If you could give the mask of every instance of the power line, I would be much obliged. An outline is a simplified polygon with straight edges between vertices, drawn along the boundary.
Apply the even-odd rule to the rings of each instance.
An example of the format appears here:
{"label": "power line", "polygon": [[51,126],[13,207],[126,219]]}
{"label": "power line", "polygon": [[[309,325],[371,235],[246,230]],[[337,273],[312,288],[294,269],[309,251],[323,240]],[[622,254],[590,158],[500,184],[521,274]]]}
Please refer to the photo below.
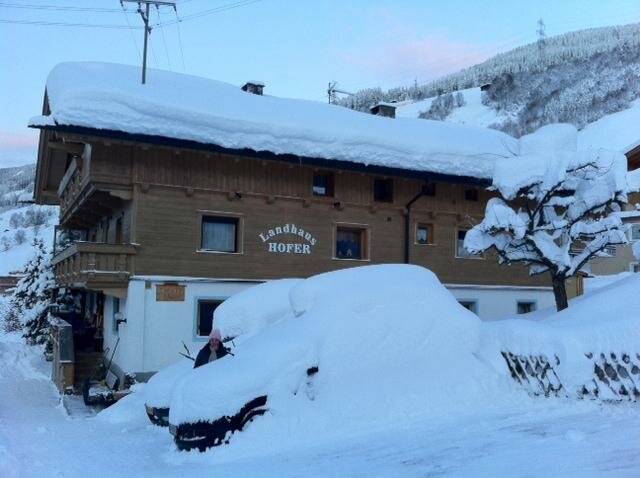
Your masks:
{"label": "power line", "polygon": [[69,12],[90,12],[113,13],[119,12],[120,10],[116,8],[85,7],[68,6],[58,5],[48,5],[26,4],[18,4],[14,3],[0,2],[0,7],[7,8],[21,9],[40,10],[66,11]]}
{"label": "power line", "polygon": [[5,24],[33,25],[44,26],[71,27],[79,27],[113,29],[125,29],[138,30],[142,27],[127,26],[125,25],[105,24],[96,24],[78,23],[58,22],[23,20],[18,20],[0,19],[0,23]]}
{"label": "power line", "polygon": [[[176,10],[176,5],[174,1],[156,0],[120,0],[121,5],[124,10],[124,3],[137,3],[137,13],[139,13],[143,21],[144,27],[144,41],[142,67],[142,78],[141,83],[146,84],[147,47],[149,43],[148,38],[152,30],[150,24],[150,6],[153,5],[158,9],[162,6],[170,7]],[[159,65],[157,59],[152,43],[151,46],[151,51],[157,67]]]}
{"label": "power line", "polygon": [[208,15],[222,12],[236,8],[260,2],[261,0],[243,0],[224,5],[214,8],[210,9],[184,16],[179,19],[173,20],[166,23],[163,25],[170,25],[203,17]]}
{"label": "power line", "polygon": [[125,20],[127,24],[130,28],[130,30],[129,30],[131,38],[133,42],[138,55],[138,59],[142,60],[142,55],[134,35],[128,18],[128,14],[123,5],[122,7],[122,11],[125,18]]}
{"label": "power line", "polygon": [[168,66],[170,71],[173,71],[170,59],[167,45],[164,30],[162,26],[160,14],[160,10],[159,8],[157,9],[158,25],[160,29],[164,47],[166,57]]}
{"label": "power line", "polygon": [[[183,72],[186,72],[186,69],[184,55],[182,40],[181,35],[180,23],[178,20],[178,23],[176,23],[178,38],[180,50],[183,69]],[[178,19],[179,20],[177,9],[174,12],[177,20]],[[190,0],[185,0],[188,1]]]}

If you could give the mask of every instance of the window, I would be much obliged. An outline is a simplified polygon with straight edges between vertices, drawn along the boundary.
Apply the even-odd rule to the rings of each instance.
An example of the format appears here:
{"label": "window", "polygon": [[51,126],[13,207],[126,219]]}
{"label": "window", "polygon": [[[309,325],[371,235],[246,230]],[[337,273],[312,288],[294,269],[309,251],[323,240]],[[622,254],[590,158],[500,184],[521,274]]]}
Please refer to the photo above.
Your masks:
{"label": "window", "polygon": [[116,335],[118,332],[118,325],[116,316],[120,311],[120,299],[116,297],[112,297],[112,325],[113,331]]}
{"label": "window", "polygon": [[393,179],[379,179],[374,179],[373,190],[374,197],[374,201],[379,202],[393,202]]}
{"label": "window", "polygon": [[465,200],[470,201],[478,201],[478,190],[474,188],[464,189],[464,196]]}
{"label": "window", "polygon": [[228,252],[233,253],[238,252],[238,227],[239,219],[235,217],[202,216],[201,250],[220,252]]}
{"label": "window", "polygon": [[631,231],[631,240],[636,241],[636,240],[640,240],[640,224],[632,224],[630,229]]}
{"label": "window", "polygon": [[536,304],[535,302],[527,301],[518,301],[517,304],[517,313],[520,314],[524,314],[532,312],[536,310]]}
{"label": "window", "polygon": [[367,230],[363,228],[338,226],[336,230],[336,242],[335,257],[339,259],[351,259],[360,260],[367,259]]}
{"label": "window", "polygon": [[198,300],[197,305],[197,335],[203,337],[208,336],[211,332],[213,325],[213,316],[215,309],[224,301],[220,300],[208,300]]}
{"label": "window", "polygon": [[433,224],[423,224],[419,223],[416,227],[416,236],[415,240],[416,244],[426,245],[427,244],[434,244],[433,228]]}
{"label": "window", "polygon": [[632,263],[631,266],[631,271],[635,273],[636,273],[640,272],[640,264],[638,263]]}
{"label": "window", "polygon": [[334,177],[333,173],[327,172],[315,172],[313,176],[313,196],[334,196]]}
{"label": "window", "polygon": [[475,258],[479,257],[478,255],[471,253],[466,249],[464,247],[464,241],[467,231],[468,230],[459,229],[457,232],[457,234],[456,257],[461,258]]}
{"label": "window", "polygon": [[474,313],[475,314],[477,314],[477,301],[473,300],[459,300],[460,305],[461,305],[468,310]]}

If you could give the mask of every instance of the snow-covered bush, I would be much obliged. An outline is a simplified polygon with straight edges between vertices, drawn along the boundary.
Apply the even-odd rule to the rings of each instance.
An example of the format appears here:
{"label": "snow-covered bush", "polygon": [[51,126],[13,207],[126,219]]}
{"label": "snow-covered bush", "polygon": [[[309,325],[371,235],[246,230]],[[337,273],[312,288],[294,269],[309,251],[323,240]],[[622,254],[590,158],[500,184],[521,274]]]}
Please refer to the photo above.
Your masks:
{"label": "snow-covered bush", "polygon": [[497,161],[491,189],[498,191],[502,197],[489,199],[483,221],[468,232],[463,246],[471,252],[478,253],[491,249],[496,251],[502,264],[519,262],[530,266],[530,274],[550,273],[558,311],[568,306],[565,284],[566,279],[574,275],[594,256],[610,245],[627,243],[626,228],[617,213],[627,200],[627,162],[624,154],[602,150],[576,151],[577,130],[569,125],[549,125],[530,135],[522,137],[519,142],[520,156]]}

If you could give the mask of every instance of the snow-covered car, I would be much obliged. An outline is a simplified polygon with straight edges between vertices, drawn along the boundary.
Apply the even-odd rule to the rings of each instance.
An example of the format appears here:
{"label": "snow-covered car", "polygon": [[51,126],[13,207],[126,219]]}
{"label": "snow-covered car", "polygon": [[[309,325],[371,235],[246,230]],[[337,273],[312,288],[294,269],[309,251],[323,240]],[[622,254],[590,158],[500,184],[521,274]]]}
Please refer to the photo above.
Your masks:
{"label": "snow-covered car", "polygon": [[171,394],[177,382],[192,371],[194,362],[191,359],[185,358],[163,369],[151,377],[144,390],[145,396],[145,406],[146,412],[150,420],[154,425],[163,426],[168,426],[169,410],[170,406]]}
{"label": "snow-covered car", "polygon": [[[251,287],[231,297],[222,303],[214,312],[214,326],[222,331],[225,346],[231,347],[254,334],[283,316],[290,310],[289,301],[289,290],[300,281],[296,279],[284,279],[270,281]],[[185,358],[161,370],[151,378],[145,388],[145,404],[147,415],[153,424],[161,426],[168,426],[168,419],[172,392],[178,383],[192,371],[194,362]]]}
{"label": "snow-covered car", "polygon": [[287,438],[294,429],[303,434],[312,433],[326,435],[328,426],[334,434],[342,428],[351,430],[385,420],[395,423],[440,407],[451,411],[451,395],[459,395],[461,410],[475,402],[474,392],[482,393],[497,376],[478,358],[480,319],[459,304],[430,271],[415,265],[378,265],[347,269],[314,276],[295,285],[290,292],[290,313],[238,344],[234,351],[235,356],[222,359],[213,366],[196,369],[175,389],[171,401],[170,430],[179,449],[203,449],[229,442],[234,432],[241,430],[257,416],[263,416],[254,426],[257,434],[263,422],[276,420],[278,424],[263,431],[265,443],[275,439],[276,430],[287,430]]}

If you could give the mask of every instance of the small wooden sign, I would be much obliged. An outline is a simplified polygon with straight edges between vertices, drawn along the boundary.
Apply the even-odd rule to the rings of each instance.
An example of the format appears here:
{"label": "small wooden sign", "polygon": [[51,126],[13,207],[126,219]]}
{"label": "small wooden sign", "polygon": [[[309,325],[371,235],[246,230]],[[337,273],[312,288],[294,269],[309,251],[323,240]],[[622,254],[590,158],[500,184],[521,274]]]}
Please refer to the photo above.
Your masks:
{"label": "small wooden sign", "polygon": [[167,283],[165,284],[160,284],[156,285],[156,302],[165,301],[185,301],[185,286],[177,284],[171,283]]}

